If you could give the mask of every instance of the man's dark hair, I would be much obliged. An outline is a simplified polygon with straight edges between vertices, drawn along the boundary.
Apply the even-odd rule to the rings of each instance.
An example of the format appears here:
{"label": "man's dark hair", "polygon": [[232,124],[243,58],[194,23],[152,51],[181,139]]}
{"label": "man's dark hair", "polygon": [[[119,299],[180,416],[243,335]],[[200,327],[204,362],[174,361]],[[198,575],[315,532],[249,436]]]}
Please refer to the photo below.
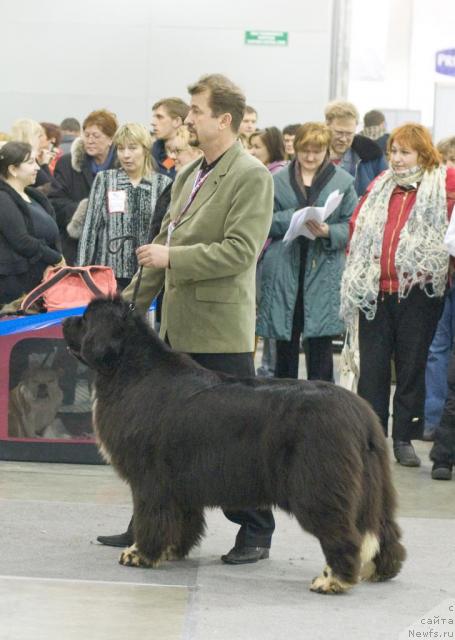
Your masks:
{"label": "man's dark hair", "polygon": [[77,119],[72,117],[68,117],[63,120],[60,124],[60,129],[63,130],[73,132],[77,134],[81,133],[80,132],[81,127],[80,123]]}
{"label": "man's dark hair", "polygon": [[175,118],[180,117],[183,125],[184,120],[188,114],[190,109],[189,105],[179,98],[175,97],[172,97],[158,100],[152,107],[153,112],[161,106],[164,107],[169,116],[174,119]]}
{"label": "man's dark hair", "polygon": [[290,124],[284,127],[282,131],[283,136],[284,135],[296,135],[297,131],[301,125],[302,124],[296,123],[298,124]]}
{"label": "man's dark hair", "polygon": [[245,97],[241,89],[225,76],[221,74],[213,74],[203,76],[194,84],[188,87],[189,95],[193,95],[209,91],[209,104],[213,116],[218,117],[228,112],[231,116],[231,128],[234,133],[238,132],[242,120],[245,112]]}

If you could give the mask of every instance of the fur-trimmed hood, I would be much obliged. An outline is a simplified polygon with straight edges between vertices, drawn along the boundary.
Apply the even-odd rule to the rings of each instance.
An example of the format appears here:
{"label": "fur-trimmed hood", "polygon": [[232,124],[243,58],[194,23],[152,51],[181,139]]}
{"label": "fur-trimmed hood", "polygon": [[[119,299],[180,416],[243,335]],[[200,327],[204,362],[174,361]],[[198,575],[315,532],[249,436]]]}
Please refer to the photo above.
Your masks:
{"label": "fur-trimmed hood", "polygon": [[[81,173],[83,169],[84,161],[88,158],[90,158],[85,151],[83,142],[82,137],[77,137],[73,142],[71,146],[70,152],[71,158],[71,165],[74,171]],[[112,157],[112,161],[109,168],[116,168],[118,163],[116,153],[114,148],[114,153]]]}
{"label": "fur-trimmed hood", "polygon": [[79,138],[75,138],[71,146],[70,152],[71,156],[71,165],[74,170],[81,173],[83,161],[86,155],[82,138],[78,137]]}

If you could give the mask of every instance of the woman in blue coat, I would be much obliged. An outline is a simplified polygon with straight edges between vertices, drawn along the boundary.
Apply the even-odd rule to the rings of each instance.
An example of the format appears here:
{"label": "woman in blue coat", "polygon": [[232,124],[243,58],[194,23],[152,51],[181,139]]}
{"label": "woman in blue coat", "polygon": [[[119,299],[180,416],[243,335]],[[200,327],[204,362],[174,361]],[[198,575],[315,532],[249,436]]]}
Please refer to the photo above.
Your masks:
{"label": "woman in blue coat", "polygon": [[[272,241],[263,258],[262,295],[258,312],[257,335],[277,339],[277,361],[275,373],[277,377],[298,378],[300,336],[307,340],[306,358],[308,379],[333,380],[332,337],[343,332],[344,326],[339,317],[340,285],[349,233],[348,224],[357,202],[352,176],[330,163],[329,152],[331,133],[326,124],[309,122],[300,127],[295,138],[296,157],[289,166],[274,175],[275,197],[273,218],[270,233]],[[309,205],[323,206],[329,195],[337,189],[343,195],[341,202],[325,222],[320,224],[314,221],[308,222],[307,227],[313,236],[313,240],[300,236],[288,243],[282,241],[295,211]]]}

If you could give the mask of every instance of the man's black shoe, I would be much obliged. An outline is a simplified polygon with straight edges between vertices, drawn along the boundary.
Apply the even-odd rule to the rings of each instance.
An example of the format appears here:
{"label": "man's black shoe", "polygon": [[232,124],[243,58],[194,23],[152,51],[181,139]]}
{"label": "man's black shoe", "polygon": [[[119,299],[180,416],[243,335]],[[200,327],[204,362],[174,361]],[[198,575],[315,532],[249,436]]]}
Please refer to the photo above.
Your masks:
{"label": "man's black shoe", "polygon": [[102,544],[108,546],[119,547],[123,548],[128,547],[134,544],[133,519],[131,519],[126,532],[121,534],[114,535],[108,536],[98,536],[97,541]]}
{"label": "man's black shoe", "polygon": [[224,563],[236,565],[241,564],[255,563],[259,560],[269,558],[269,549],[261,547],[235,547],[230,550],[228,554],[221,556],[221,559]]}
{"label": "man's black shoe", "polygon": [[393,448],[394,454],[397,462],[403,466],[412,467],[419,467],[421,464],[421,460],[417,455],[412,444],[410,442],[400,441],[394,441]]}
{"label": "man's black shoe", "polygon": [[452,465],[448,464],[434,463],[431,474],[432,479],[439,480],[452,480]]}

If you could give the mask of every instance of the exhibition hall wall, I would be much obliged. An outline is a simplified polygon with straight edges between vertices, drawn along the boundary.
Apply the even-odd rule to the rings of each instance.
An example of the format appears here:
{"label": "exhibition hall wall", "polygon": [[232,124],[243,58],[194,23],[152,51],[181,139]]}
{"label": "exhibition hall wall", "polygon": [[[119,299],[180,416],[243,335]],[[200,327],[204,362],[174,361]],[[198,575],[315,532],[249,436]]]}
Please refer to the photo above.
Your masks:
{"label": "exhibition hall wall", "polygon": [[[131,0],[127,3],[108,0],[81,0],[77,2],[44,0],[26,0],[19,3],[9,3],[2,7],[2,81],[0,85],[0,130],[8,130],[14,118],[26,117],[59,123],[66,116],[82,117],[95,108],[106,107],[116,112],[120,120],[150,121],[150,106],[161,97],[178,96],[187,99],[186,87],[204,73],[219,72],[227,74],[245,90],[248,102],[259,109],[260,124],[282,126],[290,122],[320,118],[322,108],[329,98],[333,0],[286,0],[266,5],[260,0],[221,2],[217,0],[176,0],[166,3],[155,0]],[[265,45],[253,44],[254,35],[249,34],[251,43],[245,44],[246,31],[274,32]],[[279,35],[285,32],[288,44],[283,45]]]}
{"label": "exhibition hall wall", "polygon": [[[331,97],[347,98],[355,102],[361,113],[373,108],[385,109],[390,115],[391,125],[401,118],[414,117],[433,128],[436,84],[444,86],[439,92],[446,99],[455,83],[455,78],[435,72],[435,55],[438,50],[455,48],[455,0],[381,0],[380,4],[375,0],[289,0],[268,4],[258,0],[222,2],[218,0],[175,0],[167,4],[153,0],[131,0],[127,4],[107,0],[80,0],[76,3],[68,0],[25,0],[2,6],[2,81],[0,85],[0,130],[8,131],[13,120],[19,117],[58,122],[67,115],[82,118],[93,108],[106,107],[116,112],[120,121],[133,120],[149,123],[151,106],[158,98],[176,95],[187,99],[186,86],[204,73],[221,72],[231,77],[245,90],[248,102],[259,110],[259,126],[276,125],[321,118],[324,106]],[[445,131],[450,123],[444,122],[434,128]]]}

